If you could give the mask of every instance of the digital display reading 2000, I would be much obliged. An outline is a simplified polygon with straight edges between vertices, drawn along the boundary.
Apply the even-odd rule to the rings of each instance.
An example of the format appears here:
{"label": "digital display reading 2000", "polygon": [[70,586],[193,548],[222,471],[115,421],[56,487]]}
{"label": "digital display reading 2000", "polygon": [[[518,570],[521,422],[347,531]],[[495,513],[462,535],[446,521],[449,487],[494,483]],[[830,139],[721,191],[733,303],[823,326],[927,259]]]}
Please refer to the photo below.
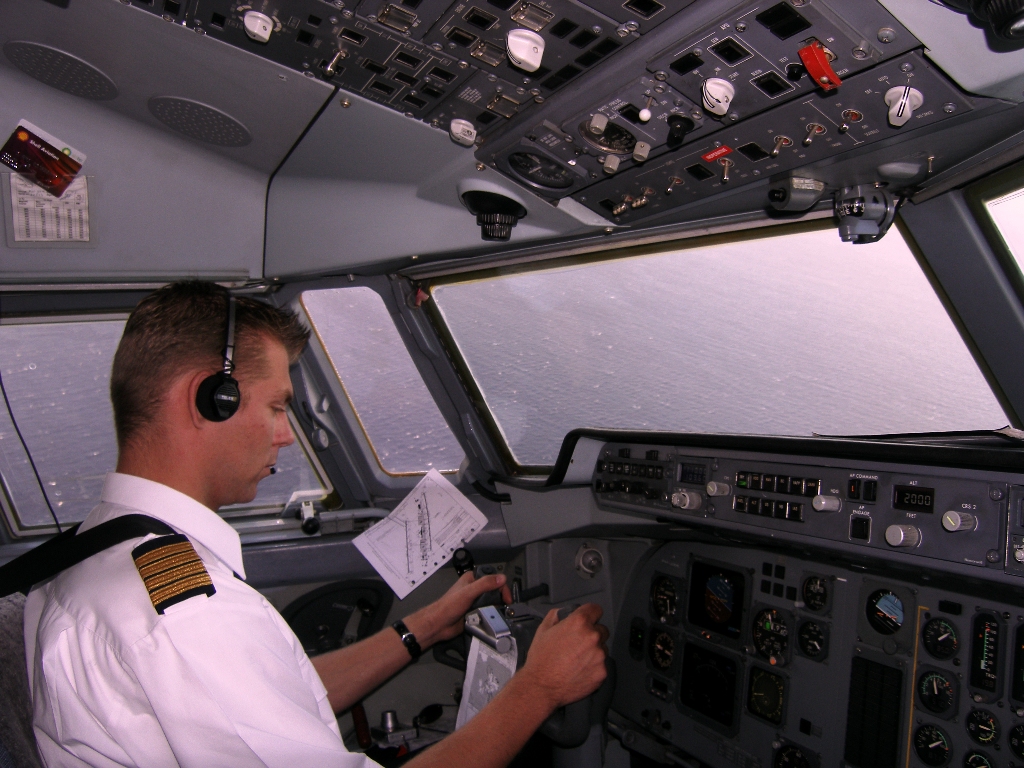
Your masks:
{"label": "digital display reading 2000", "polygon": [[934,509],[934,489],[917,486],[908,486],[896,485],[894,489],[893,505],[895,509],[914,512],[933,513]]}

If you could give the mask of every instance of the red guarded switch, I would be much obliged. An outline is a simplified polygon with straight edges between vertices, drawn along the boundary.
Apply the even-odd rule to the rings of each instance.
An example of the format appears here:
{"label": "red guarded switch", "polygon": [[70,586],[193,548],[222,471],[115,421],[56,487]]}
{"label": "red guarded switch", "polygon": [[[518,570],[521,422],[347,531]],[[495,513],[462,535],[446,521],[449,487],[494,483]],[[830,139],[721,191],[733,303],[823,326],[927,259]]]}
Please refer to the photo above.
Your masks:
{"label": "red guarded switch", "polygon": [[834,90],[840,86],[842,81],[832,69],[824,47],[820,42],[815,41],[798,51],[800,59],[812,80],[826,92]]}

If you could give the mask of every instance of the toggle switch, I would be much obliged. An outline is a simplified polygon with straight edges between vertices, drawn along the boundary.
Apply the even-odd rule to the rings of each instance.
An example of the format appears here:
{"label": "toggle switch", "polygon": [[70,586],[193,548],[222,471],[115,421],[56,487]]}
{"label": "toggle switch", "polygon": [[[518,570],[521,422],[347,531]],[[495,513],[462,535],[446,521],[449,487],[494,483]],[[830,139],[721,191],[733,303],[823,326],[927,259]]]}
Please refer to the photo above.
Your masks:
{"label": "toggle switch", "polygon": [[628,210],[633,199],[629,194],[623,196],[622,200],[612,208],[612,214],[616,216],[620,215]]}
{"label": "toggle switch", "polygon": [[637,162],[643,162],[647,160],[652,147],[649,143],[642,141],[636,141],[632,155],[633,160]]}
{"label": "toggle switch", "polygon": [[535,72],[540,69],[545,47],[545,42],[543,37],[532,30],[517,28],[509,31],[506,38],[506,50],[508,58],[514,66],[527,72]]}
{"label": "toggle switch", "polygon": [[806,135],[802,143],[805,146],[810,146],[816,136],[825,134],[827,129],[821,124],[812,122],[807,124],[806,129]]}
{"label": "toggle switch", "polygon": [[883,98],[888,108],[888,122],[894,127],[902,127],[910,120],[914,112],[922,106],[924,99],[922,92],[915,88],[908,86],[896,86],[888,90]]}
{"label": "toggle switch", "polygon": [[723,167],[721,182],[727,184],[730,180],[730,170],[735,164],[733,161],[724,157],[718,159],[718,163]]}
{"label": "toggle switch", "polygon": [[684,183],[684,180],[678,177],[673,177],[669,179],[669,184],[666,190],[665,195],[671,195],[675,187]]}
{"label": "toggle switch", "polygon": [[274,28],[274,23],[272,18],[265,14],[257,11],[249,10],[243,15],[243,24],[246,35],[250,38],[261,43],[267,43]]}
{"label": "toggle switch", "polygon": [[650,201],[651,197],[655,194],[655,190],[651,188],[644,188],[640,197],[634,199],[630,204],[633,209],[637,209],[646,206]]}
{"label": "toggle switch", "polygon": [[643,123],[649,122],[653,116],[650,108],[655,101],[654,96],[648,95],[645,107],[639,111],[638,116],[639,120]]}
{"label": "toggle switch", "polygon": [[588,129],[591,134],[599,136],[605,132],[608,124],[608,118],[602,113],[598,112],[593,115],[588,123]]}
{"label": "toggle switch", "polygon": [[783,148],[791,146],[793,142],[789,137],[780,134],[775,136],[773,149],[770,153],[770,157],[779,157],[778,156]]}
{"label": "toggle switch", "polygon": [[715,115],[723,116],[727,114],[735,94],[735,89],[732,83],[720,78],[710,78],[704,81],[702,89],[702,98],[705,109]]}

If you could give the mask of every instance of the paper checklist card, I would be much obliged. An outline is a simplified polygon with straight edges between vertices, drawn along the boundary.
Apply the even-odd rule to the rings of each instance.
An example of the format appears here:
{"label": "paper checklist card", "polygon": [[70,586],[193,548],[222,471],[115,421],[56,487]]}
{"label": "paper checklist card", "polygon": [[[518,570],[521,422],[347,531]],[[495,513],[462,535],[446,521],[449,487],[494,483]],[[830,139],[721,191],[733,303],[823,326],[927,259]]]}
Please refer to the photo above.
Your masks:
{"label": "paper checklist card", "polygon": [[437,470],[433,468],[388,516],[354,539],[354,544],[401,600],[451,559],[452,554],[479,533],[487,522],[486,516]]}

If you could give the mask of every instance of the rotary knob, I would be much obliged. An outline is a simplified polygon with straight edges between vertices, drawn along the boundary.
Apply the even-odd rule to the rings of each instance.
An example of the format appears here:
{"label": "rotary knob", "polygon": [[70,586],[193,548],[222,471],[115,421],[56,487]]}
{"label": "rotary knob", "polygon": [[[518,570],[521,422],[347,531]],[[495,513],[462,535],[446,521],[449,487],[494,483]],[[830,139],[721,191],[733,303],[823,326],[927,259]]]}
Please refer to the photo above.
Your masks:
{"label": "rotary knob", "polygon": [[706,491],[709,496],[725,496],[731,494],[731,486],[727,483],[716,481],[712,481],[706,484]]}
{"label": "rotary knob", "polygon": [[686,510],[696,510],[701,507],[703,500],[700,493],[695,491],[679,490],[672,494],[671,502],[674,507]]}
{"label": "rotary knob", "polygon": [[836,512],[840,511],[842,504],[841,499],[835,496],[821,495],[816,495],[812,501],[812,506],[815,511],[820,512]]}
{"label": "rotary knob", "polygon": [[944,513],[941,520],[942,525],[945,530],[950,532],[971,531],[975,529],[976,525],[976,520],[975,516],[969,513],[951,510]]}
{"label": "rotary knob", "polygon": [[887,526],[885,537],[887,544],[893,547],[915,547],[920,543],[921,537],[920,531],[917,527],[910,525],[894,525]]}
{"label": "rotary knob", "polygon": [[702,99],[704,108],[713,114],[721,116],[726,115],[735,96],[735,88],[731,82],[720,78],[709,78],[704,83],[702,89]]}

